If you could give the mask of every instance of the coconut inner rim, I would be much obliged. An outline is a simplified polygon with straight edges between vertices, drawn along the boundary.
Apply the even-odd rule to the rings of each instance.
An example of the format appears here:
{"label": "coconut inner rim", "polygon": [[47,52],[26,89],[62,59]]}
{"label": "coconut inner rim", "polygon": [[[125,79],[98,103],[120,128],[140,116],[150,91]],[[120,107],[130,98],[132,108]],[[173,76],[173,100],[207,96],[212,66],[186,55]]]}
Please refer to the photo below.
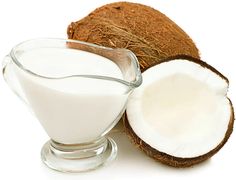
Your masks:
{"label": "coconut inner rim", "polygon": [[127,110],[127,114],[130,125],[136,134],[149,145],[158,150],[173,156],[186,158],[195,157],[205,154],[216,147],[223,139],[226,133],[231,113],[230,104],[226,96],[228,85],[224,79],[209,69],[205,68],[198,64],[187,60],[173,60],[151,67],[143,73],[143,84],[139,88],[135,90],[128,103]]}

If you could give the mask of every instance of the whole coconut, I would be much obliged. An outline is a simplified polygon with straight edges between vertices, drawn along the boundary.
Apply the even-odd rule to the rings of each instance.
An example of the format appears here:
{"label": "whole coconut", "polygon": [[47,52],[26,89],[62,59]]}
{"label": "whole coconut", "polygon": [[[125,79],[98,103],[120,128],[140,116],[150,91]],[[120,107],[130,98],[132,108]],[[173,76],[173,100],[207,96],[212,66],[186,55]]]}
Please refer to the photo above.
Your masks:
{"label": "whole coconut", "polygon": [[141,71],[155,64],[156,62],[171,56],[174,56],[179,54],[193,56],[191,57],[199,58],[198,50],[189,36],[176,24],[162,13],[152,8],[145,5],[135,3],[123,2],[118,2],[114,3],[108,4],[96,9],[84,18],[76,22],[73,22],[69,25],[67,30],[68,38],[78,40],[84,41],[112,48],[126,48],[134,52],[140,62]]}

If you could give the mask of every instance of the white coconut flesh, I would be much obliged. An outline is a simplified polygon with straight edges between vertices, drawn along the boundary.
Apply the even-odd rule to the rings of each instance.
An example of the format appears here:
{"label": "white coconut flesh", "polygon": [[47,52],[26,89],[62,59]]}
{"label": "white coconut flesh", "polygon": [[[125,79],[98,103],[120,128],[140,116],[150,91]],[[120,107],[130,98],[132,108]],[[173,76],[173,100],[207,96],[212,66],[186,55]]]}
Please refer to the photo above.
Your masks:
{"label": "white coconut flesh", "polygon": [[135,90],[129,99],[126,112],[129,124],[137,136],[153,148],[159,151],[176,157],[187,158],[197,157],[207,153],[218,146],[225,136],[231,116],[231,104],[226,96],[228,87],[228,81],[213,71],[194,62],[182,59],[178,59],[165,62],[152,67],[143,72],[143,84]]}

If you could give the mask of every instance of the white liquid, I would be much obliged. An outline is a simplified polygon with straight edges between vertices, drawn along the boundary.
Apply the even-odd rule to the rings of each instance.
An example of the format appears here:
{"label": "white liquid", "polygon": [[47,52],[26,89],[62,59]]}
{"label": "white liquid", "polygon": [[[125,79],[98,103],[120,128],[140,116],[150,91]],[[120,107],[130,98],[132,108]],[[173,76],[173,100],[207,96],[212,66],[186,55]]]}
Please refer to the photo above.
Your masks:
{"label": "white liquid", "polygon": [[127,94],[124,93],[128,88],[124,85],[115,81],[111,81],[72,76],[72,75],[99,75],[113,77],[122,79],[122,73],[116,64],[106,58],[93,54],[82,51],[67,49],[57,49],[47,48],[29,51],[19,56],[19,62],[27,69],[41,76],[58,77],[71,76],[73,77],[55,79],[48,79],[34,76],[16,67],[15,68],[16,74],[29,103],[37,117],[50,137],[55,141],[66,144],[73,144],[89,142],[98,138],[113,122],[121,112],[127,100]]}

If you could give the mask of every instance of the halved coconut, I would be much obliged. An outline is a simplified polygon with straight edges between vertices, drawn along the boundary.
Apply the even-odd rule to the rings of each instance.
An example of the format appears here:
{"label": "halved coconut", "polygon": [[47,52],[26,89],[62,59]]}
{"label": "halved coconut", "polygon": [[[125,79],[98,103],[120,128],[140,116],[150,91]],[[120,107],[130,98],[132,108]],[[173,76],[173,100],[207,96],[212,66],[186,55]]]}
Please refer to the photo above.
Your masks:
{"label": "halved coconut", "polygon": [[148,155],[156,159],[165,164],[176,167],[188,167],[203,161],[209,158],[217,152],[225,143],[228,139],[233,129],[234,114],[232,105],[230,101],[226,96],[229,82],[228,79],[215,69],[204,62],[187,56],[177,56],[161,62],[143,72],[143,84],[133,92],[128,102],[124,123],[126,131],[136,145]]}

